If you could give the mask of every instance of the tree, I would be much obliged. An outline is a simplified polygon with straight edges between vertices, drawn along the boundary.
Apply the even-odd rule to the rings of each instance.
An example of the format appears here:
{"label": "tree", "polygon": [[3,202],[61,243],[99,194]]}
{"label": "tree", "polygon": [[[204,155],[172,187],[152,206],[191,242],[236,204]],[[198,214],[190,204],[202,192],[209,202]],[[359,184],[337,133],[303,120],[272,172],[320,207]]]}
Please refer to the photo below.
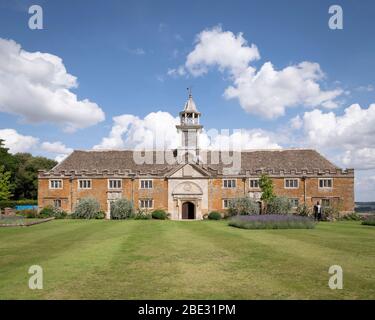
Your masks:
{"label": "tree", "polygon": [[262,174],[259,181],[259,185],[262,191],[262,193],[261,200],[262,200],[267,203],[268,202],[272,200],[275,196],[273,189],[273,183],[271,179],[268,175],[264,174]]}
{"label": "tree", "polygon": [[10,189],[11,191],[11,185],[10,180],[11,176],[11,172],[7,171],[5,171],[5,167],[4,166],[0,166],[0,200],[9,200],[9,199],[12,195]]}
{"label": "tree", "polygon": [[56,161],[48,159],[44,157],[35,157],[28,153],[18,153],[14,155],[9,153],[9,149],[5,147],[5,140],[0,138],[0,163],[4,168],[4,172],[10,172],[10,192],[15,200],[22,199],[36,199],[37,195],[38,179],[38,170],[49,170],[54,167],[57,163]]}
{"label": "tree", "polygon": [[54,167],[57,163],[56,161],[42,157],[35,157],[28,153],[18,153],[14,155],[15,162],[17,163],[17,169],[15,173],[14,180],[15,184],[14,193],[14,197],[17,199],[34,199],[37,197],[38,179],[38,170],[49,170]]}

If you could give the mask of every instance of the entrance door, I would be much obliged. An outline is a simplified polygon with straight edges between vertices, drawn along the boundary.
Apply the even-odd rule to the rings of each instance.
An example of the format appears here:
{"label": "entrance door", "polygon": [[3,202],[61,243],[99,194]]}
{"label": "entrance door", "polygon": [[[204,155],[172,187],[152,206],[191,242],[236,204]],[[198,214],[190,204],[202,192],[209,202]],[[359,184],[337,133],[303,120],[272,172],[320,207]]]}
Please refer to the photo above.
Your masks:
{"label": "entrance door", "polygon": [[191,202],[184,202],[182,206],[182,219],[195,219],[195,205]]}

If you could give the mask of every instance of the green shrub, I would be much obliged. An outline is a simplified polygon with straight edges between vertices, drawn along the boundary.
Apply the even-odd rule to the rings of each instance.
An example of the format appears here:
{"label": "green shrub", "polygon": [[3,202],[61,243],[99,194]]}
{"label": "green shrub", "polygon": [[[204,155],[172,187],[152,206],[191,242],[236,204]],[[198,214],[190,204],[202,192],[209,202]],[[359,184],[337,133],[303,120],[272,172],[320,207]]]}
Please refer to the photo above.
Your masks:
{"label": "green shrub", "polygon": [[81,219],[94,219],[97,217],[98,213],[100,210],[100,205],[98,201],[96,199],[92,198],[84,198],[79,201],[74,213],[74,218]]}
{"label": "green shrub", "polygon": [[144,210],[138,209],[134,215],[134,219],[137,220],[147,220],[152,219],[152,215],[146,211]]}
{"label": "green shrub", "polygon": [[277,196],[268,201],[266,207],[266,213],[269,214],[288,214],[290,213],[292,209],[292,205],[291,203],[287,197],[279,196],[281,197]]}
{"label": "green shrub", "polygon": [[38,205],[37,200],[30,200],[26,199],[24,200],[0,200],[0,207],[1,209],[9,207],[10,208],[14,208],[18,205]]}
{"label": "green shrub", "polygon": [[133,205],[132,202],[127,200],[128,199],[121,198],[111,203],[111,212],[110,210],[111,219],[119,220],[120,219],[127,219],[132,217],[134,213]]}
{"label": "green shrub", "polygon": [[259,214],[259,204],[253,200],[248,197],[242,197],[238,198],[234,198],[229,202],[228,211],[229,216],[240,215],[246,215]]}
{"label": "green shrub", "polygon": [[222,217],[220,213],[215,211],[213,211],[209,213],[208,218],[210,220],[220,220]]}
{"label": "green shrub", "polygon": [[42,209],[41,210],[39,213],[40,216],[45,217],[50,217],[54,216],[54,208],[51,206],[47,206]]}
{"label": "green shrub", "polygon": [[39,216],[39,215],[37,211],[38,210],[27,209],[25,210],[21,210],[16,212],[17,215],[20,216],[24,217],[25,218],[38,218]]}
{"label": "green shrub", "polygon": [[95,217],[95,219],[104,219],[106,217],[106,213],[102,211],[98,211]]}
{"label": "green shrub", "polygon": [[[59,208],[55,208],[51,206],[47,206],[42,209],[36,217],[45,218],[54,217],[57,219],[62,219],[66,218],[67,214],[65,211]],[[22,210],[25,211],[27,210]]]}
{"label": "green shrub", "polygon": [[301,204],[303,205],[299,205],[297,208],[296,214],[300,216],[310,216],[312,215],[312,211],[310,209],[306,204]]}
{"label": "green shrub", "polygon": [[341,217],[340,220],[347,221],[360,221],[362,220],[361,216],[354,212],[349,214],[348,214]]}
{"label": "green shrub", "polygon": [[152,218],[155,219],[162,220],[166,220],[167,218],[167,214],[164,210],[158,209],[160,210],[154,210],[152,213]]}
{"label": "green shrub", "polygon": [[362,223],[362,225],[375,226],[375,215],[370,215],[372,216],[367,216]]}

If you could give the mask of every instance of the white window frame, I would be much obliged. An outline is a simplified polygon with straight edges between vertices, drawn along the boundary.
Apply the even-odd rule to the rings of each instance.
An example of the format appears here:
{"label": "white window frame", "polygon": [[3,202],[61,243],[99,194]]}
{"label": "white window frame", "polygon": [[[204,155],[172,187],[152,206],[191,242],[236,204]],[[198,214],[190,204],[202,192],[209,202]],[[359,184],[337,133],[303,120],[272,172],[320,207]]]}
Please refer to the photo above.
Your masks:
{"label": "white window frame", "polygon": [[[322,200],[321,198],[321,203],[320,203],[323,208],[327,208],[331,207],[332,203],[331,199],[329,198],[323,198]],[[328,201],[329,205],[328,206],[324,206],[323,203],[324,201]]]}
{"label": "white window frame", "polygon": [[[153,180],[151,179],[140,179],[139,184],[139,189],[153,189]],[[146,184],[148,185],[146,188]],[[142,185],[143,183],[143,187]],[[151,183],[151,187],[150,185]]]}
{"label": "white window frame", "polygon": [[[92,179],[78,179],[77,183],[78,185],[78,189],[83,190],[88,189],[92,189]],[[82,182],[86,182],[84,181],[89,182],[90,187],[83,187],[81,186],[81,182],[84,183]]]}
{"label": "white window frame", "polygon": [[[285,178],[284,181],[284,188],[287,189],[298,189],[300,184],[299,182],[299,178]],[[289,181],[291,180],[295,180],[297,181],[297,185],[295,188],[294,186],[292,187],[289,186],[287,187],[286,183],[289,179]]]}
{"label": "white window frame", "polygon": [[[122,188],[122,179],[108,179],[108,189],[111,190],[121,190]],[[120,181],[120,187],[111,187],[111,181]]]}
{"label": "white window frame", "polygon": [[[151,198],[147,198],[149,199],[139,199],[139,208],[144,209],[153,209],[154,205],[154,200]],[[144,206],[144,205],[146,201],[151,201],[151,206]],[[142,205],[143,203],[143,207]]]}
{"label": "white window frame", "polygon": [[[229,198],[225,199],[222,199],[222,207],[223,209],[227,209],[230,207],[228,206],[230,201],[232,201],[232,199],[227,199]],[[227,202],[227,206],[225,206],[225,202]]]}
{"label": "white window frame", "polygon": [[[321,189],[332,189],[333,187],[333,178],[319,178],[318,181],[318,188]],[[322,186],[321,188],[320,184],[322,180],[323,181],[323,185],[324,185],[324,181],[329,181],[327,180],[331,181],[331,186]]]}
{"label": "white window frame", "polygon": [[[290,203],[291,201],[292,207],[293,208],[298,208],[299,204],[299,199],[297,198],[289,198]],[[297,205],[294,204],[294,201],[297,201]]]}
{"label": "white window frame", "polygon": [[[235,189],[236,187],[236,179],[223,179],[222,187],[225,189]],[[230,182],[231,186],[228,186],[228,182]],[[227,186],[225,186],[225,182],[227,182]],[[234,182],[234,185],[231,183]]]}
{"label": "white window frame", "polygon": [[[49,182],[49,189],[63,189],[63,180],[61,179],[50,179]],[[52,186],[52,182],[55,181],[59,181],[60,183],[60,187],[56,187]]]}
{"label": "white window frame", "polygon": [[[60,199],[54,199],[53,202],[53,207],[56,208],[61,208],[62,206],[62,200]],[[57,207],[56,204],[58,201],[59,205]]]}
{"label": "white window frame", "polygon": [[[252,189],[260,189],[259,182],[260,179],[258,178],[253,178],[249,179],[249,188]],[[257,185],[258,185],[257,187],[251,186],[251,182],[253,181],[257,181]]]}

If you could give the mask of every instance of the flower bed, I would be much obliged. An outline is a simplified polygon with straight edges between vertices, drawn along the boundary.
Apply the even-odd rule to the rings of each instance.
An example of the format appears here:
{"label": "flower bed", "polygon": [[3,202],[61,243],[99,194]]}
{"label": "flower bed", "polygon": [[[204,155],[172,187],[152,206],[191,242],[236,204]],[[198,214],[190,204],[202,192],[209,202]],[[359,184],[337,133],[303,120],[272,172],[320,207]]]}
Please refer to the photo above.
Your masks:
{"label": "flower bed", "polygon": [[362,225],[375,226],[375,215],[370,215],[372,216],[367,216],[362,223]]}
{"label": "flower bed", "polygon": [[237,216],[232,217],[229,221],[229,226],[246,229],[311,229],[315,227],[315,222],[311,218],[299,216],[289,215],[283,215],[272,214],[268,215],[259,215]]}

